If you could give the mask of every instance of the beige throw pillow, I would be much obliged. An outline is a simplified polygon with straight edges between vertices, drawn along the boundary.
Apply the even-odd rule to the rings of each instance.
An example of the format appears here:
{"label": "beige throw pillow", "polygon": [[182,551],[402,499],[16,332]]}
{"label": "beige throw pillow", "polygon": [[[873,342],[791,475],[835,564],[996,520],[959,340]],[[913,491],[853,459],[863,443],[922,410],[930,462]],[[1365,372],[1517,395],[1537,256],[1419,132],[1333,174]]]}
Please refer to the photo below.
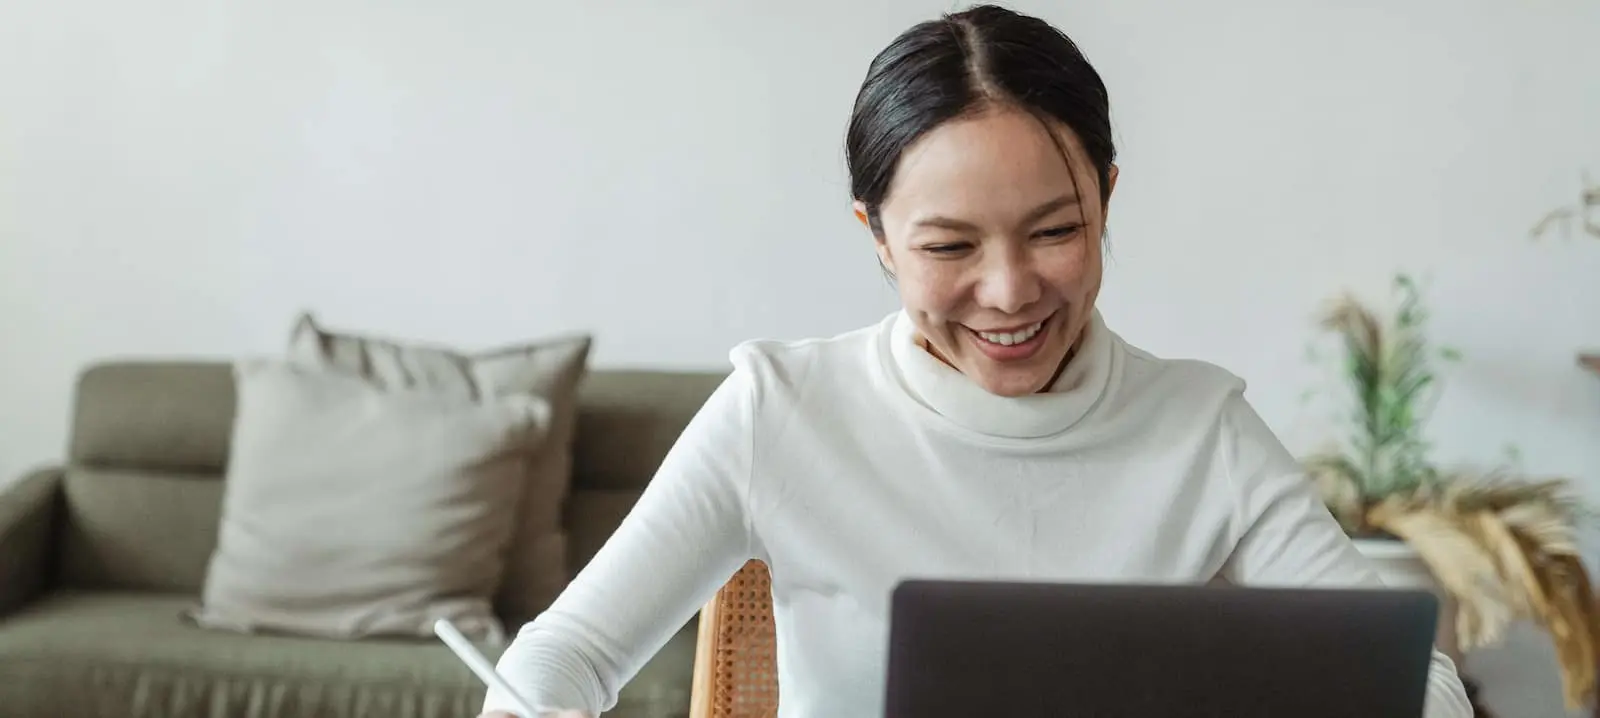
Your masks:
{"label": "beige throw pillow", "polygon": [[292,332],[288,356],[303,365],[353,371],[380,385],[395,388],[425,388],[467,398],[519,395],[541,396],[549,402],[552,415],[548,439],[528,464],[504,578],[496,599],[496,611],[513,629],[532,619],[553,601],[569,580],[567,538],[562,522],[564,504],[571,486],[572,446],[578,413],[578,388],[586,372],[592,337],[582,334],[552,337],[471,353],[434,344],[334,330],[320,324],[310,313],[301,314]]}
{"label": "beige throw pillow", "polygon": [[549,424],[549,405],[530,393],[478,399],[424,389],[379,387],[353,373],[320,370],[278,361],[252,360],[237,363],[238,408],[227,471],[218,545],[210,561],[200,606],[189,614],[201,625],[213,628],[355,638],[374,636],[430,636],[434,620],[447,617],[476,639],[499,642],[507,633],[490,605],[500,581],[528,459],[543,444]]}

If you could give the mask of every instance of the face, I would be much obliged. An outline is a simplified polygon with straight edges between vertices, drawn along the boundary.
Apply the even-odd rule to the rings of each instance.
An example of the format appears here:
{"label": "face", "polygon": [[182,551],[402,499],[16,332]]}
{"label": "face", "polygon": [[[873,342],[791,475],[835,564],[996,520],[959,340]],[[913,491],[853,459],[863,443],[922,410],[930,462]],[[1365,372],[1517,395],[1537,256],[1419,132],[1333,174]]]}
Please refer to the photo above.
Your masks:
{"label": "face", "polygon": [[1016,109],[993,109],[976,116],[949,122],[929,132],[904,152],[880,214],[883,236],[875,238],[880,259],[895,276],[903,305],[931,352],[990,392],[1004,396],[1019,396],[1047,389],[1090,320],[1102,277],[1101,237],[1105,221],[1097,179],[1075,135],[1059,122],[1049,127],[1030,114]]}

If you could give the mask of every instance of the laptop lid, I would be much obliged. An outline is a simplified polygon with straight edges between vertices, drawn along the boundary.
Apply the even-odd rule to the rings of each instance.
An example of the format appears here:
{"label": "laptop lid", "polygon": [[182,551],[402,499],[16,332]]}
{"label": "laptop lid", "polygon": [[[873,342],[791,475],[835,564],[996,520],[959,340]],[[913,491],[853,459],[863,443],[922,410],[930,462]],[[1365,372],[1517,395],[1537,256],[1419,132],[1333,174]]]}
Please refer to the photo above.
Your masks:
{"label": "laptop lid", "polygon": [[1251,588],[1229,586],[1101,585],[908,580],[898,585],[892,596],[885,718],[967,718],[993,715],[1104,718],[1267,718],[1421,717],[1438,612],[1437,598],[1427,591],[1376,589]]}

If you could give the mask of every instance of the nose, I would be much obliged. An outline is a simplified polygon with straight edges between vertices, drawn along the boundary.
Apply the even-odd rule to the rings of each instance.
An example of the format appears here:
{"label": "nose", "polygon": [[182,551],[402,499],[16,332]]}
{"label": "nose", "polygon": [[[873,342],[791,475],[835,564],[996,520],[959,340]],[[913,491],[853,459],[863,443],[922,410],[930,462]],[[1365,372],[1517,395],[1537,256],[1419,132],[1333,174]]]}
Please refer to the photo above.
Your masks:
{"label": "nose", "polygon": [[1007,314],[1016,314],[1040,299],[1042,292],[1042,281],[1028,254],[1020,251],[1013,250],[994,254],[981,268],[982,275],[979,280],[976,299],[983,307]]}

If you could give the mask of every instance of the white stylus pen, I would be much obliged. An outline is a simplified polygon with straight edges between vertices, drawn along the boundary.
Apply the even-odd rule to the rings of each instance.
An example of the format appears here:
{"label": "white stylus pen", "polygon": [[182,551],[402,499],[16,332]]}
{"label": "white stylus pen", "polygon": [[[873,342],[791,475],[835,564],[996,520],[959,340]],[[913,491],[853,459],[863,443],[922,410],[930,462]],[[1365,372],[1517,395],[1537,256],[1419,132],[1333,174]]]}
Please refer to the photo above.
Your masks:
{"label": "white stylus pen", "polygon": [[440,618],[434,624],[434,632],[474,673],[486,686],[499,691],[513,700],[521,711],[520,718],[537,718],[544,714],[534,708],[506,682],[484,655],[447,619]]}

